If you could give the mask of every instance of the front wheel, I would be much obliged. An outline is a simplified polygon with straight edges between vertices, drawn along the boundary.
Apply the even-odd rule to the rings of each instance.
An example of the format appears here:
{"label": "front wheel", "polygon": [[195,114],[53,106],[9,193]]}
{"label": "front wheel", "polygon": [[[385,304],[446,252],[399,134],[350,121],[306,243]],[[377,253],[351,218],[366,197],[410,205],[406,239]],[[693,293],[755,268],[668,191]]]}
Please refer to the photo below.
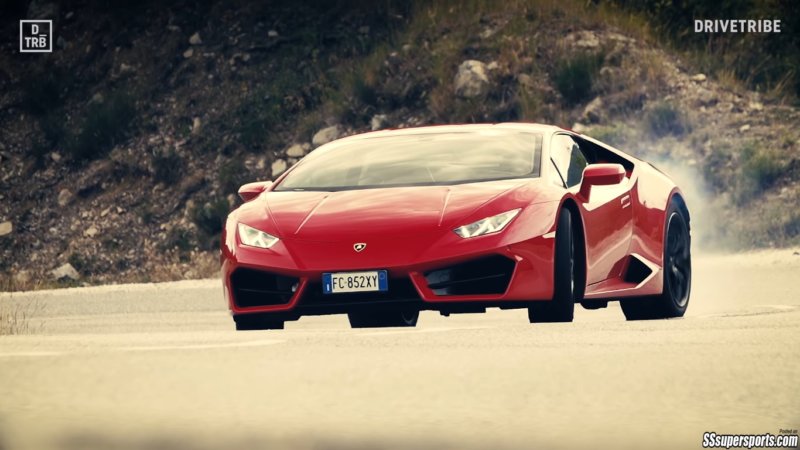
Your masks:
{"label": "front wheel", "polygon": [[419,310],[378,310],[376,311],[360,311],[348,313],[348,318],[352,328],[368,328],[391,327],[412,327],[416,326],[419,314]]}
{"label": "front wheel", "polygon": [[649,320],[682,317],[687,309],[691,287],[691,264],[689,227],[686,219],[673,202],[668,211],[667,218],[666,240],[664,244],[663,273],[664,278],[662,294],[652,297],[634,298],[621,300],[621,307],[627,320]]}
{"label": "front wheel", "polygon": [[578,288],[577,283],[579,282],[576,246],[575,222],[569,209],[563,209],[560,213],[556,230],[555,241],[554,282],[554,298],[550,301],[536,302],[528,309],[529,321],[533,323],[560,322],[572,322],[574,315],[574,307],[576,300]]}

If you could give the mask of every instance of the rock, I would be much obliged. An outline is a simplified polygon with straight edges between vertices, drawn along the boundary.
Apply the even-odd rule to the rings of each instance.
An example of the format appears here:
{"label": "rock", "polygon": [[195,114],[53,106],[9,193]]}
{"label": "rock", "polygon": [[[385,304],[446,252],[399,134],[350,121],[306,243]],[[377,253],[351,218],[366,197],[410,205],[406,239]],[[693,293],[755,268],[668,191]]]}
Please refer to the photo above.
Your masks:
{"label": "rock", "polygon": [[189,39],[189,43],[192,45],[198,45],[202,44],[202,40],[199,34],[199,32],[195,32]]}
{"label": "rock", "polygon": [[707,78],[705,74],[699,73],[698,74],[691,76],[690,79],[695,82],[703,82],[707,80]]}
{"label": "rock", "polygon": [[55,162],[60,162],[62,158],[60,154],[57,152],[52,152],[50,155],[51,159]]}
{"label": "rock", "polygon": [[92,96],[92,97],[89,102],[91,104],[102,104],[104,101],[104,97],[102,93],[98,92]]}
{"label": "rock", "polygon": [[192,57],[194,53],[194,49],[190,48],[183,52],[183,57],[188,59]]}
{"label": "rock", "polygon": [[342,133],[342,131],[339,125],[335,125],[333,126],[324,128],[320,130],[313,136],[312,140],[312,144],[316,147],[323,145],[336,139],[340,137]]}
{"label": "rock", "polygon": [[136,70],[134,66],[123,63],[120,65],[119,72],[122,76],[122,74],[132,73],[136,71]]}
{"label": "rock", "polygon": [[604,103],[601,97],[596,97],[585,107],[582,115],[585,120],[589,123],[598,123],[603,119],[603,115]]}
{"label": "rock", "polygon": [[288,157],[295,157],[293,158],[301,157],[305,155],[305,149],[303,145],[301,144],[295,144],[291,146],[285,151],[285,152]]}
{"label": "rock", "polygon": [[748,106],[749,108],[750,109],[754,111],[762,111],[763,109],[764,108],[762,103],[758,102],[750,102]]}
{"label": "rock", "polygon": [[744,124],[739,128],[739,132],[742,133],[743,133],[749,130],[750,129],[750,125],[748,124]]}
{"label": "rock", "polygon": [[585,49],[597,49],[600,45],[600,40],[598,36],[593,32],[589,31],[582,31],[577,34],[575,42],[575,46]]}
{"label": "rock", "polygon": [[572,125],[571,130],[577,133],[582,134],[588,130],[588,127],[580,123],[577,123],[577,122]]}
{"label": "rock", "polygon": [[486,74],[487,67],[483,62],[475,60],[467,60],[460,65],[454,80],[454,90],[457,95],[466,98],[473,98],[485,94],[489,85],[489,80]]}
{"label": "rock", "polygon": [[281,159],[277,159],[272,163],[271,167],[271,171],[273,178],[277,177],[279,175],[284,172],[287,168],[287,163],[285,160]]}
{"label": "rock", "polygon": [[195,135],[199,133],[201,129],[202,125],[201,119],[198,117],[194,117],[193,120],[191,131],[192,134]]}
{"label": "rock", "polygon": [[67,278],[76,281],[80,279],[80,275],[74,267],[71,264],[67,263],[51,271],[52,276],[56,280],[61,280]]}
{"label": "rock", "polygon": [[11,221],[7,221],[0,223],[0,236],[4,236],[8,235],[13,232],[13,225]]}
{"label": "rock", "polygon": [[60,207],[63,207],[71,203],[74,199],[74,195],[67,189],[62,189],[59,193],[57,198],[57,202]]}
{"label": "rock", "polygon": [[496,70],[499,68],[499,63],[496,61],[492,61],[487,65],[487,69],[491,71]]}
{"label": "rock", "polygon": [[87,229],[83,233],[85,237],[94,238],[99,232],[99,230],[95,227],[97,226],[92,225]]}
{"label": "rock", "polygon": [[370,122],[371,128],[374,131],[386,128],[388,120],[388,116],[384,114],[377,114],[373,116]]}
{"label": "rock", "polygon": [[269,38],[277,38],[279,35],[277,31],[275,30],[269,30],[267,34]]}

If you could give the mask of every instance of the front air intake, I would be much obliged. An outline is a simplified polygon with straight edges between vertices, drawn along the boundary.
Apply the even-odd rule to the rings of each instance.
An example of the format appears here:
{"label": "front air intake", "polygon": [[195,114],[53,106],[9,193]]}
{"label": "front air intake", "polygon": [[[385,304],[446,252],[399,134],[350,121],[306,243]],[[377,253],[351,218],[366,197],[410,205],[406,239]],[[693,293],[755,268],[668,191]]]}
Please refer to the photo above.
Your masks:
{"label": "front air intake", "polygon": [[297,287],[299,279],[258,270],[239,268],[231,276],[231,286],[235,304],[240,307],[248,307],[280,305],[289,303]]}
{"label": "front air intake", "polygon": [[427,272],[424,274],[429,288],[437,296],[478,295],[497,295],[502,294],[506,291],[515,267],[515,261],[500,255],[495,255]]}

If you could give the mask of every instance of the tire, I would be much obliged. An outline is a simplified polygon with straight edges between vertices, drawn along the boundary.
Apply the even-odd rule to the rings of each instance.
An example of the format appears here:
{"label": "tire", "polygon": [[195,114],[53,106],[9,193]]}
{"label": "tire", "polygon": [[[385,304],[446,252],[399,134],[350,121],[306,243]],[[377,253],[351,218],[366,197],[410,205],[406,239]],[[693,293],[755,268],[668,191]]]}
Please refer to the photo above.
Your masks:
{"label": "tire", "polygon": [[576,248],[577,242],[572,213],[569,209],[562,209],[558,221],[555,238],[554,285],[554,295],[552,301],[534,302],[528,311],[529,321],[535,323],[573,322],[575,302],[579,300],[578,273],[578,267],[576,259],[577,253]]}
{"label": "tire", "polygon": [[237,331],[271,330],[278,329],[284,329],[284,322],[285,321],[269,317],[269,315],[257,314],[248,314],[244,315],[235,315],[234,318],[235,326]]}
{"label": "tire", "polygon": [[417,323],[419,312],[418,310],[405,311],[397,310],[373,310],[371,311],[358,311],[348,313],[349,322],[352,328],[368,328],[391,327],[415,327]]}
{"label": "tire", "polygon": [[662,294],[656,296],[625,299],[621,300],[621,307],[627,320],[650,320],[680,317],[684,315],[688,305],[691,288],[691,241],[687,219],[674,202],[668,208],[667,214],[663,262],[664,285]]}

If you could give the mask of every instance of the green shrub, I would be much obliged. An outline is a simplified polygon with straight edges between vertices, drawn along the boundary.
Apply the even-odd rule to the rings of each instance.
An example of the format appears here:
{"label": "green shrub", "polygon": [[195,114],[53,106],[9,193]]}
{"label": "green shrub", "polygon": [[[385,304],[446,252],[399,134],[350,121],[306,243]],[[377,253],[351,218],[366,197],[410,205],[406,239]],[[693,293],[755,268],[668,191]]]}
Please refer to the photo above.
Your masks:
{"label": "green shrub", "polygon": [[224,197],[218,197],[202,205],[195,206],[190,212],[193,222],[204,232],[208,235],[213,236],[221,232],[230,209],[228,202]]}
{"label": "green shrub", "polygon": [[181,157],[173,150],[169,149],[170,150],[160,151],[154,155],[153,164],[153,174],[156,181],[169,185],[174,183],[180,179],[183,172],[184,165]]}
{"label": "green shrub", "polygon": [[739,159],[738,183],[736,184],[735,195],[739,203],[746,203],[761,193],[774,185],[784,171],[783,157],[778,153],[757,146],[753,143],[749,143],[740,150]]}
{"label": "green shrub", "polygon": [[22,107],[27,111],[35,115],[43,115],[48,113],[59,107],[62,103],[62,94],[65,87],[70,85],[72,81],[69,77],[64,76],[56,70],[39,75],[35,75],[25,78],[22,84]]}
{"label": "green shrub", "polygon": [[644,119],[644,123],[646,131],[656,138],[660,138],[670,135],[679,136],[685,134],[688,130],[688,126],[684,117],[677,107],[669,103],[662,102],[645,112]]}
{"label": "green shrub", "polygon": [[556,70],[553,79],[557,89],[568,105],[575,105],[590,99],[593,92],[594,80],[603,62],[604,58],[603,53],[584,53],[565,60],[561,61]]}
{"label": "green shrub", "polygon": [[234,193],[238,191],[239,187],[246,182],[246,169],[243,161],[240,157],[235,157],[222,165],[218,174],[218,179],[221,192],[224,194]]}
{"label": "green shrub", "polygon": [[174,227],[168,231],[165,241],[161,245],[162,250],[177,249],[183,252],[191,250],[194,246],[196,238],[191,231],[181,227]]}
{"label": "green shrub", "polygon": [[125,137],[131,122],[135,115],[135,107],[133,98],[128,94],[123,92],[119,92],[112,95],[102,103],[91,105],[88,110],[80,132],[73,137],[67,148],[70,154],[77,160],[88,160],[95,159],[103,155],[114,145]]}

